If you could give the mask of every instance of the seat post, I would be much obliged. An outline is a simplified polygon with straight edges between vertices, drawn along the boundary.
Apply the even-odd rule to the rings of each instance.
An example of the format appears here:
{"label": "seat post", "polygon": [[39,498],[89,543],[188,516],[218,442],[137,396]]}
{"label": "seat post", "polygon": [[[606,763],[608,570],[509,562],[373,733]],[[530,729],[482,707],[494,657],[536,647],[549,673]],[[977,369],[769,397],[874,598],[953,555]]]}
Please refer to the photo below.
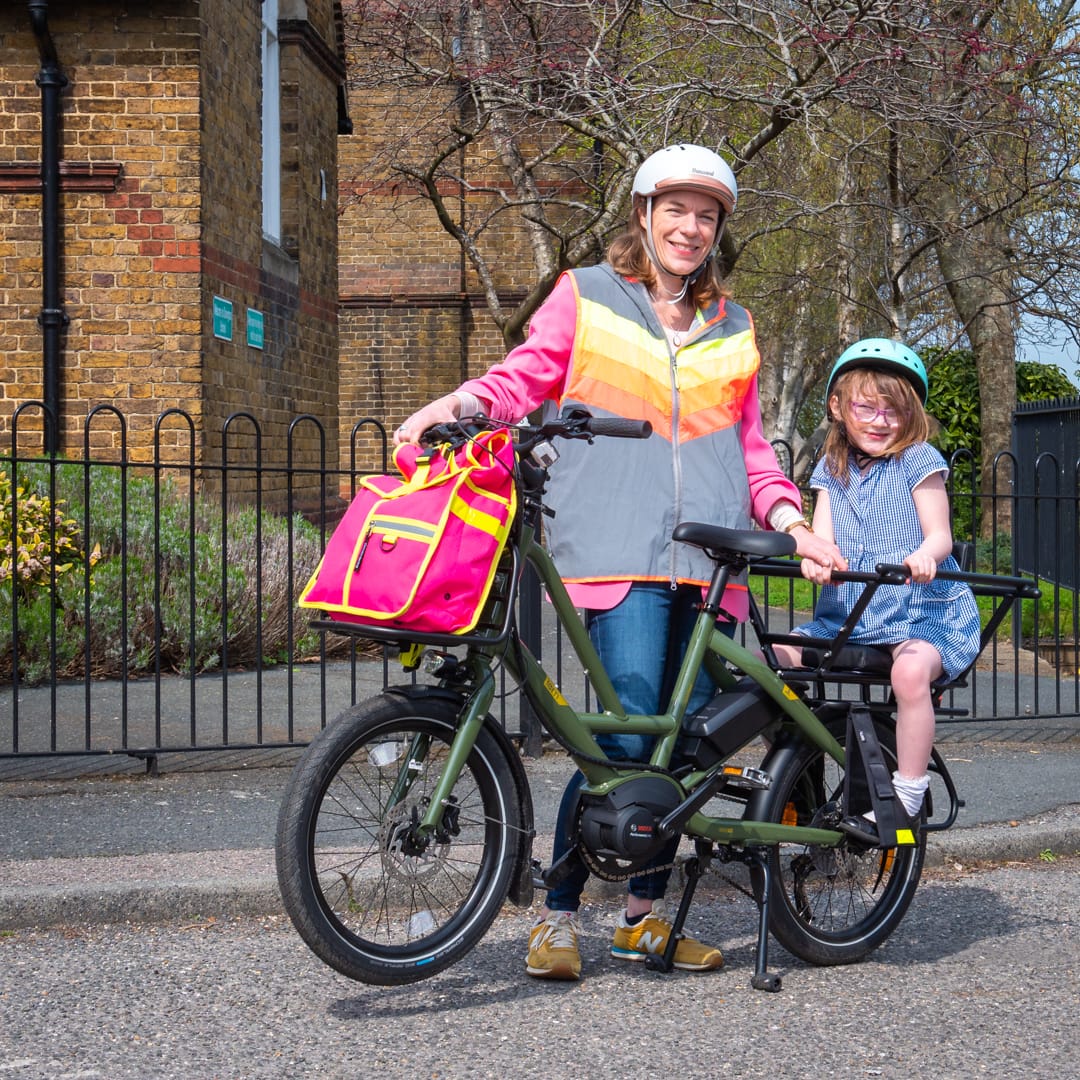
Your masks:
{"label": "seat post", "polygon": [[723,595],[731,575],[731,567],[726,563],[717,563],[712,575],[711,581],[704,600],[704,609],[714,616],[719,615]]}

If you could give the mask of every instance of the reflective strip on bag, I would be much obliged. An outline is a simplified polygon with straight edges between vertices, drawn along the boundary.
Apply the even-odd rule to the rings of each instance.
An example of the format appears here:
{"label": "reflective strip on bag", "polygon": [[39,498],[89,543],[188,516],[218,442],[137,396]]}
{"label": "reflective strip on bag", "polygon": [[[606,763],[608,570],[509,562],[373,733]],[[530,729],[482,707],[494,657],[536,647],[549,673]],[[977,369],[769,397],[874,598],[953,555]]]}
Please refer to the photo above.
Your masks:
{"label": "reflective strip on bag", "polygon": [[426,541],[430,541],[436,537],[441,530],[438,526],[425,521],[384,516],[380,516],[370,519],[369,532],[380,534],[381,538],[387,540],[398,537]]}

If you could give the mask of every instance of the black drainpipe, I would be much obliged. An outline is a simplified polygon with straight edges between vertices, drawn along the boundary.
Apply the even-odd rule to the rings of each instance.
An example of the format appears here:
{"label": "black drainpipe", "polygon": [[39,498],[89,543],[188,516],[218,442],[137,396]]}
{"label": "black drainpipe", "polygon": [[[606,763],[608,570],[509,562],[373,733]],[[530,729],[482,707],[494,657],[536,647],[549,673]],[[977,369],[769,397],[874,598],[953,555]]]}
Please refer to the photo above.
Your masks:
{"label": "black drainpipe", "polygon": [[43,332],[43,397],[47,412],[45,427],[45,451],[54,456],[59,450],[60,415],[61,336],[69,320],[63,309],[60,288],[60,138],[61,92],[68,84],[68,79],[60,69],[57,54],[47,23],[47,0],[28,0],[31,25],[37,42],[41,66],[35,82],[41,87],[42,113],[41,127],[42,241],[42,274],[43,306],[37,321]]}

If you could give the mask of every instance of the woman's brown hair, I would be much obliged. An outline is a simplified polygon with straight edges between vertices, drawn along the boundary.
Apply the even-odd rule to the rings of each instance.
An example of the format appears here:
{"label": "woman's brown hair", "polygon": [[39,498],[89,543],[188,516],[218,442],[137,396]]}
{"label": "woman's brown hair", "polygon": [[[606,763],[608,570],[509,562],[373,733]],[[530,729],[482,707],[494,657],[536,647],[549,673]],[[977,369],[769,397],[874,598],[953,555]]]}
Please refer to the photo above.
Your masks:
{"label": "woman's brown hair", "polygon": [[[638,208],[644,206],[645,200],[639,196],[634,198],[634,205],[625,231],[610,244],[606,254],[606,260],[616,272],[627,278],[639,280],[650,290],[655,290],[657,283],[656,269],[648,254],[645,243],[645,233],[639,222]],[[689,294],[696,307],[705,307],[730,295],[720,278],[715,259],[710,256],[701,275],[690,288]]]}
{"label": "woman's brown hair", "polygon": [[[900,418],[895,441],[889,450],[887,457],[895,458],[913,444],[927,441],[930,431],[930,420],[913,385],[903,376],[867,367],[846,370],[837,378],[826,406],[829,414],[830,426],[824,443],[823,454],[829,472],[843,483],[847,483],[852,455],[857,453],[849,441],[845,417],[852,401],[867,393],[881,398],[899,413]],[[833,410],[834,398],[838,406]]]}

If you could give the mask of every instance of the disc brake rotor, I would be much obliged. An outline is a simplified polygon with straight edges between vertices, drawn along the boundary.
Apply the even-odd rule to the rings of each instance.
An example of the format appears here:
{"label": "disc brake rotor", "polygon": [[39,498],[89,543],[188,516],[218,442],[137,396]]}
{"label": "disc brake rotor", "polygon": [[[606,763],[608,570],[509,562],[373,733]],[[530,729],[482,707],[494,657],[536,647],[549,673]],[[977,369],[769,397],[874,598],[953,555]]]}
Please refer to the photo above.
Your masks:
{"label": "disc brake rotor", "polygon": [[449,849],[449,843],[430,840],[420,845],[416,845],[413,829],[424,806],[414,800],[406,800],[393,807],[383,818],[379,831],[379,845],[383,870],[387,876],[408,883],[420,882],[437,875],[444,867]]}

